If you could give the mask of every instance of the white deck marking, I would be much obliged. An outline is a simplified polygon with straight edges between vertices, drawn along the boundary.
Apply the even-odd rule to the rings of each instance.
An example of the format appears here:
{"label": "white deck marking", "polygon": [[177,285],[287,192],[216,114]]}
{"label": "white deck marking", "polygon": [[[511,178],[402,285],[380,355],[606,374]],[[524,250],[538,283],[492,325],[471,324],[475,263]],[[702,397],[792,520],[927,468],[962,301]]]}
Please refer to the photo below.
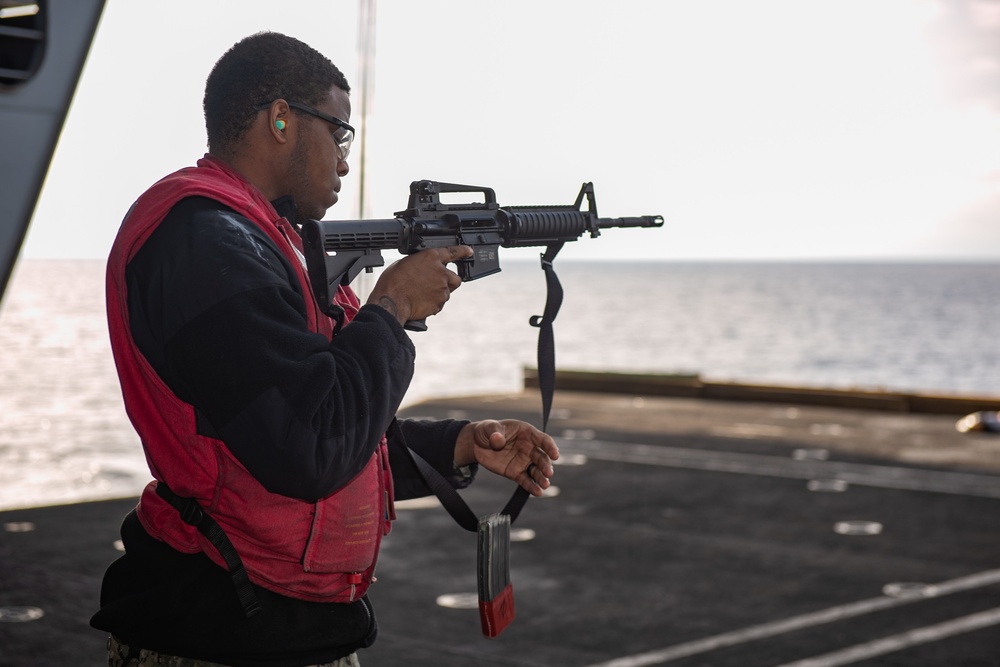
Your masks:
{"label": "white deck marking", "polygon": [[818,460],[796,460],[789,457],[604,441],[559,440],[560,449],[571,454],[584,454],[591,459],[700,470],[809,480],[820,479],[836,479],[855,485],[992,498],[1000,498],[1000,476],[981,474],[952,472],[890,466]]}
{"label": "white deck marking", "polygon": [[[1000,476],[815,460],[798,460],[776,456],[603,441],[559,440],[560,451],[569,454],[584,454],[590,459],[710,471],[799,479],[837,479],[856,485],[993,498],[1000,498]],[[778,621],[749,627],[662,649],[594,664],[587,667],[645,667],[810,627],[833,622],[928,599],[920,596],[872,598]],[[989,611],[928,628],[916,637],[942,638],[949,635],[999,623]],[[1000,583],[1000,568],[944,582],[935,586],[937,591],[934,597]],[[819,667],[832,667],[840,663],[814,663]],[[902,635],[878,641],[894,641]],[[814,664],[802,662],[797,667]]]}
{"label": "white deck marking", "polygon": [[[781,634],[863,615],[928,599],[920,596],[907,597],[878,597],[838,606],[769,623],[754,626],[676,645],[671,647],[594,664],[587,667],[644,667],[663,664],[670,661]],[[935,597],[1000,583],[1000,569],[995,569],[943,582],[935,586],[937,592]]]}
{"label": "white deck marking", "polygon": [[952,620],[894,635],[811,658],[785,664],[780,667],[838,667],[905,649],[911,647],[947,638],[956,635],[1000,624],[1000,607]]}

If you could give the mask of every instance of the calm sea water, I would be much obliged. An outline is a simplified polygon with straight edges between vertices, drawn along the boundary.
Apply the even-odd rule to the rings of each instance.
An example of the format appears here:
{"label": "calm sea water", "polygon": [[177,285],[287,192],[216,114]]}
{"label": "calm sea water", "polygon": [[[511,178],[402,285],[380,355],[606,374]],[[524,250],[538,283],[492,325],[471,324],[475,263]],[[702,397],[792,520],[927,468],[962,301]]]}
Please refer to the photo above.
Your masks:
{"label": "calm sea water", "polygon": [[[886,389],[1000,396],[1000,298],[1000,264],[902,264],[604,263],[563,261],[557,267],[567,296],[555,325],[559,368],[624,372],[700,373],[704,378],[842,388]],[[124,412],[108,341],[103,309],[103,262],[91,260],[26,260],[19,263],[0,309],[0,509],[136,494],[149,478],[139,443]],[[517,392],[522,386],[522,367],[535,365],[537,330],[526,324],[530,316],[542,313],[546,285],[536,262],[508,262],[501,274],[462,286],[443,313],[429,320],[429,332],[412,335],[418,351],[417,372],[405,404],[439,396]]]}

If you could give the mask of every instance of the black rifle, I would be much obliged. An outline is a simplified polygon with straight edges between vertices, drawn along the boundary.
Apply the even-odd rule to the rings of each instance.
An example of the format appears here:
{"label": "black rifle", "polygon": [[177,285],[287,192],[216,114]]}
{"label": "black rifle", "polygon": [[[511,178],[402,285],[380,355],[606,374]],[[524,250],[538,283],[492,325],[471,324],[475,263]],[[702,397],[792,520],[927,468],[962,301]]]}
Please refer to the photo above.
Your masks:
{"label": "black rifle", "polygon": [[[391,249],[405,255],[431,248],[465,245],[473,247],[473,257],[456,261],[457,273],[464,282],[500,272],[498,247],[546,246],[548,250],[543,257],[543,267],[552,260],[564,242],[577,240],[587,231],[591,237],[599,237],[601,229],[624,227],[661,227],[664,222],[660,215],[619,218],[598,218],[593,183],[584,183],[574,205],[499,207],[493,189],[423,180],[411,183],[407,209],[396,213],[393,219],[341,221],[309,221],[303,224],[302,235],[309,276],[317,301],[327,315],[340,319],[341,310],[332,302],[339,284],[348,285],[363,270],[371,272],[374,267],[385,265],[380,250]],[[484,202],[455,205],[441,203],[441,193],[481,193]],[[406,328],[415,331],[426,331],[426,324],[421,320],[407,322]],[[580,210],[585,198],[588,210]]]}

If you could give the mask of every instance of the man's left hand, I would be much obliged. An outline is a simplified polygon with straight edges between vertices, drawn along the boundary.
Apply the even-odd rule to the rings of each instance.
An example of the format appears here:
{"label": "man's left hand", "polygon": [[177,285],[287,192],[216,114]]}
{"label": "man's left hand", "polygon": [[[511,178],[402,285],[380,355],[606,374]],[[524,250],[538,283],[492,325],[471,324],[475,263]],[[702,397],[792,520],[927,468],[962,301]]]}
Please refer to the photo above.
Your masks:
{"label": "man's left hand", "polygon": [[559,453],[558,448],[551,437],[528,423],[517,419],[474,421],[463,428],[456,443],[455,462],[461,466],[475,462],[490,471],[513,480],[534,496],[540,496],[551,484],[550,480],[554,473],[552,461],[558,459]]}

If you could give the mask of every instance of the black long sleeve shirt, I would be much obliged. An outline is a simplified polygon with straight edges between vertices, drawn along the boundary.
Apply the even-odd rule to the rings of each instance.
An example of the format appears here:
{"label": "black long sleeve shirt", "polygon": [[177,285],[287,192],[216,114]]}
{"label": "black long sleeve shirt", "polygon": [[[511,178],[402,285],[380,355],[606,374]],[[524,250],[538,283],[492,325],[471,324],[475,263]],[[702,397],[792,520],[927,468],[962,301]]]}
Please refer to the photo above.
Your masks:
{"label": "black long sleeve shirt", "polygon": [[[210,199],[193,197],[178,203],[130,261],[126,271],[131,332],[138,347],[157,373],[178,397],[196,407],[200,432],[222,439],[233,454],[270,492],[310,501],[325,497],[354,477],[363,468],[400,404],[413,373],[414,347],[397,321],[381,308],[367,305],[331,342],[307,329],[306,304],[291,263],[262,231],[241,215]],[[235,665],[270,667],[328,662],[373,643],[377,628],[368,599],[349,604],[321,604],[292,599],[255,587],[265,611],[249,621],[244,618],[229,575],[202,554],[182,554],[148,535],[132,512],[121,527],[126,553],[107,570],[102,590],[101,609],[92,620],[94,627],[112,632],[126,643],[165,653]],[[456,437],[466,421],[400,421],[407,444],[459,487],[469,482],[454,470],[453,456]],[[397,500],[427,495],[431,492],[397,447],[389,447]],[[294,221],[294,208],[289,199],[274,203],[285,217]]]}

